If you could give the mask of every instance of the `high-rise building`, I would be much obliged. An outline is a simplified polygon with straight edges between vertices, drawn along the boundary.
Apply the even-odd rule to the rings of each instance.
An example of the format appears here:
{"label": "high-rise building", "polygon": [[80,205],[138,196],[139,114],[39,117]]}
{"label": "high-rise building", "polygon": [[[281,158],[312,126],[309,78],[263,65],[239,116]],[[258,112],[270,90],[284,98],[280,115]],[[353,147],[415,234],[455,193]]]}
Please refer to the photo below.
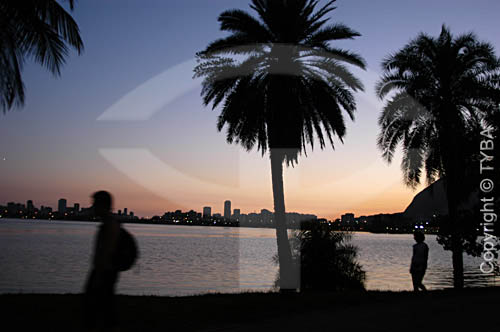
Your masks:
{"label": "high-rise building", "polygon": [[234,209],[233,214],[233,219],[238,220],[239,220],[241,213],[240,214],[240,209]]}
{"label": "high-rise building", "polygon": [[58,212],[61,214],[65,213],[66,211],[67,204],[67,200],[65,199],[60,199],[58,202]]}
{"label": "high-rise building", "polygon": [[126,217],[128,213],[128,209],[126,208],[124,208],[123,213]]}
{"label": "high-rise building", "polygon": [[80,205],[79,203],[75,203],[74,206],[74,213],[79,213],[80,211]]}
{"label": "high-rise building", "polygon": [[206,206],[208,207],[203,207],[203,218],[210,218],[211,216],[211,207]]}
{"label": "high-rise building", "polygon": [[226,200],[224,203],[224,218],[226,219],[230,219],[231,215],[231,202],[230,200]]}
{"label": "high-rise building", "polygon": [[27,210],[28,212],[32,212],[34,211],[34,207],[33,202],[32,200],[28,200],[27,203]]}

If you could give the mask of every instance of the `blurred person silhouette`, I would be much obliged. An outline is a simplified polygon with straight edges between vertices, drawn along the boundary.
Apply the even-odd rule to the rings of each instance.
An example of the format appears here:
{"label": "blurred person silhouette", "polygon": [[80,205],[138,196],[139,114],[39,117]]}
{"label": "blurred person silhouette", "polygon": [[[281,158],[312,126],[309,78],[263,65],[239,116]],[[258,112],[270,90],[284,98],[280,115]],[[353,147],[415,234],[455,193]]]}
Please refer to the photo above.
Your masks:
{"label": "blurred person silhouette", "polygon": [[413,253],[411,261],[410,272],[411,273],[414,290],[415,292],[422,291],[426,291],[427,289],[422,283],[427,267],[428,255],[429,249],[427,245],[424,241],[425,237],[424,233],[417,231],[414,234],[414,238],[416,242],[413,246]]}
{"label": "blurred person silhouette", "polygon": [[85,286],[84,305],[84,327],[90,330],[117,330],[116,314],[115,310],[115,286],[118,279],[119,269],[117,269],[113,262],[113,258],[117,250],[119,236],[120,234],[120,225],[118,221],[112,217],[112,197],[107,191],[98,191],[92,195],[94,212],[96,217],[100,219],[101,223],[94,241],[94,249],[91,269]]}

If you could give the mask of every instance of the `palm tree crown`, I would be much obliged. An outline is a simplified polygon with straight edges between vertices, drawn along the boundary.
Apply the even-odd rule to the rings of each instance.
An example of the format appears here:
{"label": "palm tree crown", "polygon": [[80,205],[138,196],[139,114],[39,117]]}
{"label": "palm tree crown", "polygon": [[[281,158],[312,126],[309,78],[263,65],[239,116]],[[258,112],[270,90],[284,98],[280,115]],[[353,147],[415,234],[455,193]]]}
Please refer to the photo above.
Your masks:
{"label": "palm tree crown", "polygon": [[422,33],[402,49],[386,58],[382,64],[384,72],[382,78],[377,85],[378,96],[382,99],[392,92],[392,96],[386,104],[379,119],[381,130],[378,141],[384,157],[390,162],[399,143],[403,146],[402,168],[406,183],[413,187],[420,183],[423,168],[429,183],[451,172],[450,168],[464,168],[471,156],[479,152],[477,145],[471,145],[480,128],[490,124],[494,113],[498,111],[500,74],[500,61],[495,55],[493,47],[489,43],[479,42],[473,32],[454,37],[444,25],[440,35],[437,39]]}
{"label": "palm tree crown", "polygon": [[218,17],[222,30],[230,32],[229,36],[212,42],[203,52],[198,53],[200,63],[195,70],[195,76],[204,78],[202,93],[205,105],[212,104],[213,108],[223,104],[217,125],[219,132],[227,124],[227,139],[229,143],[239,143],[250,151],[255,145],[264,153],[269,149],[286,149],[285,158],[287,162],[293,162],[308,143],[313,147],[313,137],[316,132],[321,148],[325,147],[325,138],[328,138],[333,148],[333,139],[335,135],[342,140],[346,130],[342,114],[342,108],[353,119],[356,106],[352,93],[363,89],[361,82],[351,74],[344,64],[351,64],[365,69],[365,62],[360,56],[349,51],[329,46],[330,41],[353,38],[360,35],[343,24],[326,24],[328,20],[325,15],[335,9],[332,1],[315,11],[319,1],[307,0],[253,0],[250,7],[258,13],[258,19],[241,10],[227,10]]}
{"label": "palm tree crown", "polygon": [[[4,113],[15,105],[22,106],[24,102],[24,87],[21,75],[22,66],[27,59],[31,59],[44,66],[55,75],[59,75],[64,59],[68,52],[68,45],[76,49],[80,54],[83,50],[83,45],[77,24],[58,2],[54,0],[1,0],[0,5],[0,106]],[[71,10],[73,9],[75,0],[68,0]]]}

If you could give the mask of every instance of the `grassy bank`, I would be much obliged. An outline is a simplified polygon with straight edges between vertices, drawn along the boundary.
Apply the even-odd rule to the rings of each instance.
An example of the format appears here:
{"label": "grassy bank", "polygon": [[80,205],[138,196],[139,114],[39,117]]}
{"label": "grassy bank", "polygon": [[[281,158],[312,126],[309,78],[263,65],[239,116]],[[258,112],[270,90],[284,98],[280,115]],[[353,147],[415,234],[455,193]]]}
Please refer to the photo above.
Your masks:
{"label": "grassy bank", "polygon": [[[448,329],[452,326],[474,329],[486,327],[495,328],[500,296],[500,287],[493,288],[467,289],[461,292],[456,292],[452,290],[432,291],[425,294],[414,294],[410,292],[384,292],[301,294],[283,295],[272,293],[251,293],[227,295],[209,295],[173,298],[165,297],[157,297],[117,296],[120,325],[123,331],[290,331],[323,331],[328,330],[373,331],[435,331]],[[14,325],[12,330],[67,331],[78,330],[81,312],[81,295],[42,295],[20,294],[19,295],[0,295],[0,311],[5,320]]]}

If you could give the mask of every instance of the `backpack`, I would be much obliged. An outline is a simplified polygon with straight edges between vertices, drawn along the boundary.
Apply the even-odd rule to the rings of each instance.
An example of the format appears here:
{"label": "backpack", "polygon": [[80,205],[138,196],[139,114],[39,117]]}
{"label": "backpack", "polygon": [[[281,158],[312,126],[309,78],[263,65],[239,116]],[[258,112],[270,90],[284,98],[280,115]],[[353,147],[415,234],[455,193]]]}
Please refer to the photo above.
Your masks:
{"label": "backpack", "polygon": [[138,249],[136,241],[132,234],[131,234],[124,228],[120,227],[120,233],[118,239],[117,248],[113,258],[113,265],[117,271],[125,271],[130,269],[134,264],[137,259],[138,255]]}

